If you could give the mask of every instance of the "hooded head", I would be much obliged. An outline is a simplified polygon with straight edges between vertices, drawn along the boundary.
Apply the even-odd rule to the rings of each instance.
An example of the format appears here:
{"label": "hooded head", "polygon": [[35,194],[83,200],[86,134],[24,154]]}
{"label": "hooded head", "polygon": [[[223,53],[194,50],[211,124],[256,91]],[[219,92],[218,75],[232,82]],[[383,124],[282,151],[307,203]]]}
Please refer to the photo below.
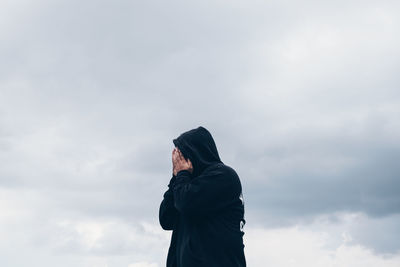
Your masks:
{"label": "hooded head", "polygon": [[200,125],[199,127],[188,131],[181,134],[180,136],[173,140],[174,145],[181,151],[185,159],[189,159],[192,163],[193,167],[193,175],[197,176],[202,173],[204,169],[211,165],[218,163],[222,163],[219,156],[216,145],[209,131]]}

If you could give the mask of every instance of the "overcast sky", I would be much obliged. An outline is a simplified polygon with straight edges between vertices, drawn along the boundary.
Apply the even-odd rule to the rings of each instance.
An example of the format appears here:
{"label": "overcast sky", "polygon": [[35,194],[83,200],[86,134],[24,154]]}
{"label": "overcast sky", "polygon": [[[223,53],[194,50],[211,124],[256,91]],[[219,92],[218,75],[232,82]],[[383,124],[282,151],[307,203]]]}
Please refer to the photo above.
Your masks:
{"label": "overcast sky", "polygon": [[172,138],[201,125],[208,129],[214,137],[222,161],[236,170],[241,179],[245,204],[245,253],[249,267],[396,267],[400,266],[400,11],[400,1],[277,1],[178,1],[154,1],[0,0],[0,267],[161,267],[165,265],[171,232],[162,230],[158,222],[158,208],[172,173],[171,154],[173,147]]}

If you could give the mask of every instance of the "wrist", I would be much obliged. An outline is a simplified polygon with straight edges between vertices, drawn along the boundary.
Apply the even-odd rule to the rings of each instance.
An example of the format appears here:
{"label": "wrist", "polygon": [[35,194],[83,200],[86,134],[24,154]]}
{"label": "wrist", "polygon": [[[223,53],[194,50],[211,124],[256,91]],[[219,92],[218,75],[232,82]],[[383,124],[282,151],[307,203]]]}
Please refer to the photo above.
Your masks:
{"label": "wrist", "polygon": [[189,169],[182,169],[178,171],[177,170],[176,176],[178,176],[184,174],[189,175],[190,177],[191,173]]}

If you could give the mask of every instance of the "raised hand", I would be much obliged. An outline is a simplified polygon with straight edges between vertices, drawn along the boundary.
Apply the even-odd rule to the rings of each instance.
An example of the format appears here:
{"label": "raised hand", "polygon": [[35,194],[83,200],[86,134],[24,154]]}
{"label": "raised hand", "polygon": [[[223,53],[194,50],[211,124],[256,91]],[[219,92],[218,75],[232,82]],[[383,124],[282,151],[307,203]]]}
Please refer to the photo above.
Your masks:
{"label": "raised hand", "polygon": [[173,170],[173,174],[176,176],[179,171],[183,170],[187,170],[192,173],[193,171],[193,167],[191,162],[190,159],[188,159],[186,160],[183,156],[181,152],[178,148],[174,148],[172,152],[172,158]]}

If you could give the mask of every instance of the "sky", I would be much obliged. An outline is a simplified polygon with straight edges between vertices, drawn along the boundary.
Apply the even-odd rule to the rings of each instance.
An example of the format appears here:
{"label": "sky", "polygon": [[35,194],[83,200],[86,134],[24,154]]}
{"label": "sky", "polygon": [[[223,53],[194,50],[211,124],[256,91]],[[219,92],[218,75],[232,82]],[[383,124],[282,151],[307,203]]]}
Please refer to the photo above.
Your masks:
{"label": "sky", "polygon": [[0,8],[0,265],[10,267],[70,267],[164,267],[172,232],[162,230],[158,220],[158,209],[172,174],[171,152],[174,147],[172,140],[187,130],[203,126],[213,135],[222,161],[235,169],[241,179],[245,206],[244,244],[247,263],[249,267],[396,267],[400,266],[400,111],[400,17],[400,1],[310,1],[281,0],[277,1],[206,1],[149,1],[1,0]]}

